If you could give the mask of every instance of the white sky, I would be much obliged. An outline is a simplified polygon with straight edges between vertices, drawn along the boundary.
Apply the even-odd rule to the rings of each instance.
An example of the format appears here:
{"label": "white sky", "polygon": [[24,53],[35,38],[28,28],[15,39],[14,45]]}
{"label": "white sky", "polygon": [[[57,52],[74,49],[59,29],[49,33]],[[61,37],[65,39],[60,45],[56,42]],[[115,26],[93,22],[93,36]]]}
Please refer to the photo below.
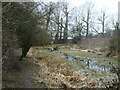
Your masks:
{"label": "white sky", "polygon": [[74,7],[78,6],[78,7],[82,4],[87,1],[93,1],[91,2],[95,3],[95,8],[97,11],[101,11],[99,10],[104,9],[109,13],[114,14],[112,15],[117,15],[118,11],[118,3],[120,0],[34,0],[37,1],[42,1],[47,2],[51,1],[55,2],[60,1],[65,1],[69,2],[72,7]]}

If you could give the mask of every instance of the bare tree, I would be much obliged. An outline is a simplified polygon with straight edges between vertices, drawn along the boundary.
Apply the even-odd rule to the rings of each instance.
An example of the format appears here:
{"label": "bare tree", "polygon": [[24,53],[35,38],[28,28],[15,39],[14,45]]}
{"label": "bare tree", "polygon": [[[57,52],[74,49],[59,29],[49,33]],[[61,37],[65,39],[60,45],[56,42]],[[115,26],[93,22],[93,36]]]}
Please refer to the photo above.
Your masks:
{"label": "bare tree", "polygon": [[85,31],[86,29],[86,38],[87,38],[89,34],[89,30],[91,25],[92,14],[94,5],[92,2],[85,2],[85,3],[82,7],[81,19],[84,23],[86,27]]}
{"label": "bare tree", "polygon": [[82,22],[79,20],[78,21],[78,17],[76,17],[75,23],[72,27],[72,33],[71,31],[72,37],[73,37],[75,41],[77,41],[81,42],[82,38],[82,31],[84,30],[84,26]]}
{"label": "bare tree", "polygon": [[48,31],[48,27],[51,20],[51,16],[53,13],[55,6],[54,8],[54,3],[52,2],[48,3],[50,4],[45,5],[45,13],[47,13],[46,16],[46,28]]}
{"label": "bare tree", "polygon": [[63,40],[64,38],[64,43],[67,43],[68,33],[68,17],[69,13],[68,9],[68,5],[69,4],[65,3],[64,2],[63,11],[65,15],[65,24],[64,33]]}
{"label": "bare tree", "polygon": [[98,17],[98,19],[100,23],[102,26],[102,33],[103,35],[105,31],[106,21],[107,17],[108,18],[105,10],[102,10],[101,14],[102,15]]}
{"label": "bare tree", "polygon": [[59,22],[61,22],[60,27],[60,42],[62,39],[62,31],[63,27],[61,26],[63,26],[62,22],[63,24],[63,19],[61,17],[61,21]]}
{"label": "bare tree", "polygon": [[55,43],[59,43],[59,38],[60,34],[59,36],[60,30],[60,23],[61,11],[62,11],[61,8],[61,3],[59,2],[57,2],[55,6],[56,7],[54,11],[54,21],[56,25],[56,30],[55,39]]}

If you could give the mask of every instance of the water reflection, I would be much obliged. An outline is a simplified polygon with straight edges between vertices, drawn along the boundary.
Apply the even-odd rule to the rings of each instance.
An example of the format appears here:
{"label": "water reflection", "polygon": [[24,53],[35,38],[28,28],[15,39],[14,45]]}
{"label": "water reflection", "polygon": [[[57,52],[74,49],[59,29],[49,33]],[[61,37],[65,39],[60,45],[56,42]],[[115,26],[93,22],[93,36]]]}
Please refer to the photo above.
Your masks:
{"label": "water reflection", "polygon": [[106,72],[110,72],[114,73],[114,69],[113,68],[109,66],[101,65],[98,64],[94,61],[90,59],[79,60],[82,58],[73,56],[67,54],[67,53],[62,54],[66,57],[64,58],[71,61],[76,60],[83,61],[86,66],[87,69],[89,69],[97,71]]}
{"label": "water reflection", "polygon": [[89,59],[88,60],[84,60],[86,65],[86,68],[91,69],[98,71],[107,72],[111,72],[112,67],[110,67],[103,65],[99,65],[97,64],[93,61]]}

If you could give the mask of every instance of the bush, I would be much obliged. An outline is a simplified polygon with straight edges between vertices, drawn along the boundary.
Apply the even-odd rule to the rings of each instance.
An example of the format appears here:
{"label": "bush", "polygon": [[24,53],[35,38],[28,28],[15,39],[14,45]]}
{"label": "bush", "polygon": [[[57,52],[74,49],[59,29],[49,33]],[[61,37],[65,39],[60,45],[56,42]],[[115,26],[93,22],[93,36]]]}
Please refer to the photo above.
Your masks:
{"label": "bush", "polygon": [[45,45],[50,44],[52,40],[48,32],[46,31],[48,30],[42,29],[39,30],[38,29],[35,35],[35,39],[33,43],[33,46],[41,46]]}
{"label": "bush", "polygon": [[106,56],[112,56],[116,55],[120,53],[120,44],[119,46],[120,42],[120,31],[119,27],[118,29],[119,25],[117,25],[114,32],[113,33],[113,34],[110,40],[109,51]]}

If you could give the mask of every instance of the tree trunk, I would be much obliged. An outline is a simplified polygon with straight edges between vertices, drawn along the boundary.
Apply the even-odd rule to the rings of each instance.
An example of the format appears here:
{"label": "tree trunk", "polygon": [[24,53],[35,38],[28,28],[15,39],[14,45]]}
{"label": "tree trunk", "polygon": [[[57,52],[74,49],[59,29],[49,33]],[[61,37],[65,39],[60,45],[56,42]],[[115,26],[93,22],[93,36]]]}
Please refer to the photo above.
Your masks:
{"label": "tree trunk", "polygon": [[59,38],[61,42],[62,38],[62,25],[63,21],[61,17],[61,21],[60,32],[60,38]]}
{"label": "tree trunk", "polygon": [[66,15],[66,20],[64,32],[64,43],[67,43],[68,31],[68,12]]}

